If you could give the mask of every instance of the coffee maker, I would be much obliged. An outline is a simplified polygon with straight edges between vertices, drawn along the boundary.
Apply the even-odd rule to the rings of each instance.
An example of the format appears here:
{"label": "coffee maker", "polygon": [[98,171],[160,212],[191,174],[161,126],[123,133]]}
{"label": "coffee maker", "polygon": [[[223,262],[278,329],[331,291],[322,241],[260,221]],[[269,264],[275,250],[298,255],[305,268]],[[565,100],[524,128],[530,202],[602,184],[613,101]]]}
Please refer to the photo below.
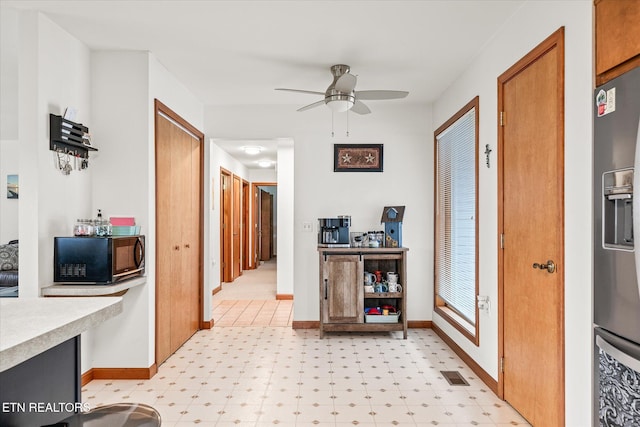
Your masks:
{"label": "coffee maker", "polygon": [[325,247],[350,247],[350,240],[349,229],[351,220],[350,216],[343,215],[336,218],[319,218],[318,239],[318,246]]}

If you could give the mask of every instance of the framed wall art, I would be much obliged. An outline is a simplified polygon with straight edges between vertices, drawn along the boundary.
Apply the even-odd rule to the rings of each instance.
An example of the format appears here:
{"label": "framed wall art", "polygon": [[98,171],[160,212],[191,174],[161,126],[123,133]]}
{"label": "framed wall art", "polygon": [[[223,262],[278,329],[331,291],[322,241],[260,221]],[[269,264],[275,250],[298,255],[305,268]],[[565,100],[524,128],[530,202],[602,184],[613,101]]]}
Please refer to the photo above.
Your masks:
{"label": "framed wall art", "polygon": [[383,172],[383,144],[334,144],[334,172]]}
{"label": "framed wall art", "polygon": [[18,199],[19,197],[19,192],[18,175],[7,175],[7,198],[10,199]]}

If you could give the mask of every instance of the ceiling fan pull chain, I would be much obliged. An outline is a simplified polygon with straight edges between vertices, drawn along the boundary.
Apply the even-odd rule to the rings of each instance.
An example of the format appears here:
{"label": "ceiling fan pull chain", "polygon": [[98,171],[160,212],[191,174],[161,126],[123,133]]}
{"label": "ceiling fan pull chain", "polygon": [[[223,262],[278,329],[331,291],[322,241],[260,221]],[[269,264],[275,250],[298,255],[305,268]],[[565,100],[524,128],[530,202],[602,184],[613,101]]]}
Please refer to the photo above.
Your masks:
{"label": "ceiling fan pull chain", "polygon": [[346,133],[346,137],[349,137],[349,110],[347,110],[346,114],[347,128]]}
{"label": "ceiling fan pull chain", "polygon": [[332,128],[331,135],[333,139],[334,136],[334,114],[335,114],[332,110],[332,117],[331,115],[332,121]]}

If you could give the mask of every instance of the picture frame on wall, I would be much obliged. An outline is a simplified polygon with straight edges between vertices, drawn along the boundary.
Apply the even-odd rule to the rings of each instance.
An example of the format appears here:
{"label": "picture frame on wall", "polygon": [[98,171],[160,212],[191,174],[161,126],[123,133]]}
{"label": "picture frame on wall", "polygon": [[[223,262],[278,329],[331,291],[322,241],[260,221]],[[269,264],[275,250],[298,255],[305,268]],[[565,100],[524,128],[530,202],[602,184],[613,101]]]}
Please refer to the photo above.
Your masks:
{"label": "picture frame on wall", "polygon": [[383,172],[383,144],[334,144],[334,172]]}
{"label": "picture frame on wall", "polygon": [[19,191],[18,176],[17,174],[13,174],[11,175],[7,175],[7,199],[18,199],[19,197]]}

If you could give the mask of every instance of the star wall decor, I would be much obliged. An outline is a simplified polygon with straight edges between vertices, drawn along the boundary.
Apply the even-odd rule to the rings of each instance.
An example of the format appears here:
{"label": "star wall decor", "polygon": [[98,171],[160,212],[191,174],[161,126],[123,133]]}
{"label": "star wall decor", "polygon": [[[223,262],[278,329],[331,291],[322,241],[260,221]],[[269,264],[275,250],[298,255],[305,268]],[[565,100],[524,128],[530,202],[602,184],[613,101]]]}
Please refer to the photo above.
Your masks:
{"label": "star wall decor", "polygon": [[334,172],[383,172],[383,144],[334,144]]}

